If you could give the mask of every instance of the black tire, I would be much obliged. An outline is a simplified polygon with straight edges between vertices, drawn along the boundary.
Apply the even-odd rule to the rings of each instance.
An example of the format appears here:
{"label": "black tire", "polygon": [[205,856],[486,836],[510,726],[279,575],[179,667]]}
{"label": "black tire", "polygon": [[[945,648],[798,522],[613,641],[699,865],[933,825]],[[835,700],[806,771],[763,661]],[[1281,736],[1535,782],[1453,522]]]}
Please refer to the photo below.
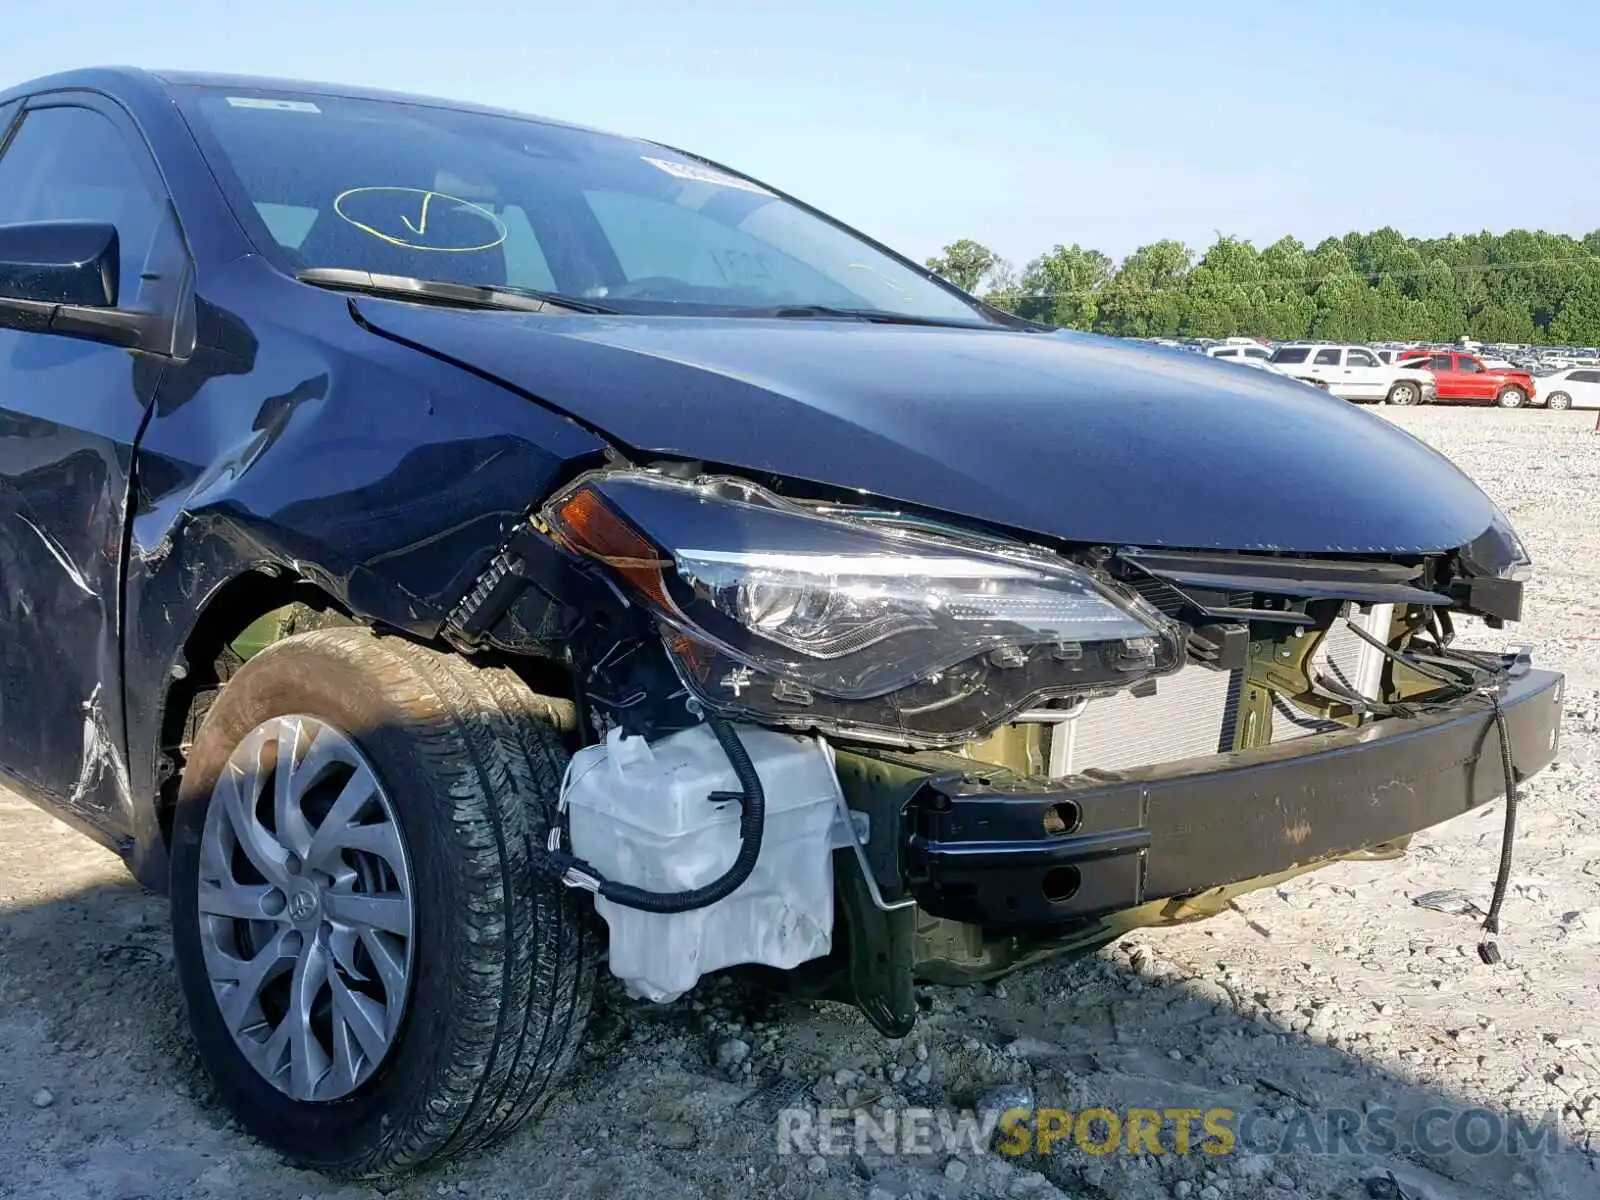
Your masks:
{"label": "black tire", "polygon": [[1552,410],[1563,411],[1571,408],[1571,398],[1569,394],[1557,390],[1549,395],[1547,401],[1547,407]]}
{"label": "black tire", "polygon": [[1394,384],[1389,391],[1384,402],[1388,404],[1399,406],[1414,406],[1420,403],[1421,397],[1421,389],[1416,384],[1405,381],[1401,381]]}
{"label": "black tire", "polygon": [[1527,394],[1520,387],[1510,386],[1503,389],[1498,395],[1496,401],[1499,407],[1507,409],[1515,409],[1523,407],[1527,401]]}
{"label": "black tire", "polygon": [[[227,683],[206,716],[187,763],[174,819],[171,894],[177,970],[198,1051],[223,1101],[248,1131],[303,1165],[341,1176],[380,1177],[469,1151],[505,1134],[544,1105],[575,1053],[587,1018],[599,942],[589,902],[535,867],[568,756],[552,724],[550,708],[507,669],[476,667],[461,658],[352,626],[290,637],[261,651]],[[286,714],[313,716],[342,730],[360,746],[390,798],[412,867],[416,920],[409,999],[392,1047],[371,1078],[342,1100],[298,1103],[256,1072],[235,1044],[214,999],[199,939],[199,839],[218,774],[241,739],[261,722]]]}

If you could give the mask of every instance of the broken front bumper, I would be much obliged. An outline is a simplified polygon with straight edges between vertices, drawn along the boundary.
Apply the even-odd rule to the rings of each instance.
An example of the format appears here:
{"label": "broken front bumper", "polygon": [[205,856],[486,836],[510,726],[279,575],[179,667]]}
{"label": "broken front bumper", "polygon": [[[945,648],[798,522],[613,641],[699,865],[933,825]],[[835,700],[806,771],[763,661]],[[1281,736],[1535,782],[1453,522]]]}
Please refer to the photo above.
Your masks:
{"label": "broken front bumper", "polygon": [[[1257,749],[1114,773],[1088,773],[1057,781],[986,774],[980,764],[913,777],[900,794],[898,863],[882,854],[875,865],[880,884],[902,885],[924,913],[996,929],[1060,926],[1344,856],[1401,838],[1496,799],[1504,793],[1503,772],[1491,701],[1474,695],[1437,714],[1375,721],[1364,726]],[[1562,705],[1563,676],[1521,665],[1501,697],[1517,779],[1527,779],[1554,760]],[[880,757],[857,771],[862,780],[896,771],[890,758]]]}

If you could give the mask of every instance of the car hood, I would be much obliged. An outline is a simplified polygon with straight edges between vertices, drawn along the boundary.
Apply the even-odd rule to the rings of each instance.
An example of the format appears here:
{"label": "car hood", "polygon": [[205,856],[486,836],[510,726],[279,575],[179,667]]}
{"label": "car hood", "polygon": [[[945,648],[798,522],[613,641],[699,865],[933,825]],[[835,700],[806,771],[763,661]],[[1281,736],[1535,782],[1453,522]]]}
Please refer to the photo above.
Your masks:
{"label": "car hood", "polygon": [[1022,331],[884,325],[842,320],[552,315],[459,311],[362,298],[357,307],[367,328],[484,374],[569,414],[635,454],[672,455],[747,472],[767,472],[1069,541],[1187,548],[1381,554],[1432,552],[1462,546],[1490,526],[1498,512],[1478,488],[1443,456],[1380,417],[1296,382],[1167,349],[1091,335],[1058,336]]}

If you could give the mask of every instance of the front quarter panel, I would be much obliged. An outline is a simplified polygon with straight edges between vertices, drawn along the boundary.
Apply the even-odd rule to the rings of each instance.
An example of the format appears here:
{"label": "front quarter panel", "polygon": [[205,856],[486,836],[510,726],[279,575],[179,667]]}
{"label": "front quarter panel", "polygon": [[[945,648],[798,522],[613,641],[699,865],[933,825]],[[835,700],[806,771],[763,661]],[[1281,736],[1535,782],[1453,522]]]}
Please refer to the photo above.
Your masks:
{"label": "front quarter panel", "polygon": [[[344,298],[295,283],[248,258],[204,290],[199,305],[200,350],[166,374],[138,452],[128,571],[125,660],[130,772],[137,792],[156,795],[164,698],[172,678],[187,671],[183,647],[214,596],[229,582],[260,568],[310,580],[361,620],[434,637],[446,612],[537,499],[604,450],[594,434],[514,393],[360,328]],[[137,828],[135,871],[148,883],[158,882],[164,868],[153,803]]]}

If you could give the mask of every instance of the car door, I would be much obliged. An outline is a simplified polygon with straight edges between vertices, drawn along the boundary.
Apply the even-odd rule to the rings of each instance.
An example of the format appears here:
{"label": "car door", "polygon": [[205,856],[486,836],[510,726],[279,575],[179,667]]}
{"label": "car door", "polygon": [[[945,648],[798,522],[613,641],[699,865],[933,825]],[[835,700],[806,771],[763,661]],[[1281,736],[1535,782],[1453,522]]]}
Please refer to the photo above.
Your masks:
{"label": "car door", "polygon": [[1424,359],[1408,359],[1406,365],[1431,370],[1435,376],[1436,390],[1436,399],[1440,401],[1457,401],[1464,398],[1460,375],[1455,369],[1453,355],[1446,353],[1435,353]]}
{"label": "car door", "polygon": [[1490,403],[1496,400],[1500,391],[1508,382],[1501,370],[1487,366],[1481,357],[1473,356],[1463,356],[1463,369],[1470,379],[1475,400]]}
{"label": "car door", "polygon": [[[0,768],[25,791],[85,825],[115,836],[128,801],[123,752],[120,649],[122,561],[133,448],[165,360],[159,353],[109,344],[98,335],[43,332],[20,305],[0,301]],[[0,226],[64,219],[114,224],[120,248],[116,311],[95,313],[169,329],[188,261],[155,162],[133,124],[110,102],[97,96],[57,93],[31,102],[0,147]]]}
{"label": "car door", "polygon": [[1459,400],[1464,400],[1468,403],[1483,403],[1483,364],[1469,354],[1452,354],[1450,372],[1454,379],[1454,393]]}
{"label": "car door", "polygon": [[1321,347],[1315,349],[1312,354],[1308,374],[1335,394],[1346,396],[1345,383],[1340,349],[1336,347]]}
{"label": "car door", "polygon": [[1383,399],[1388,390],[1389,376],[1372,352],[1358,347],[1346,348],[1344,355],[1344,375],[1348,389],[1347,397],[1353,400],[1372,401]]}
{"label": "car door", "polygon": [[1267,360],[1285,374],[1307,382],[1313,378],[1308,366],[1310,348],[1303,346],[1284,346],[1276,349]]}

